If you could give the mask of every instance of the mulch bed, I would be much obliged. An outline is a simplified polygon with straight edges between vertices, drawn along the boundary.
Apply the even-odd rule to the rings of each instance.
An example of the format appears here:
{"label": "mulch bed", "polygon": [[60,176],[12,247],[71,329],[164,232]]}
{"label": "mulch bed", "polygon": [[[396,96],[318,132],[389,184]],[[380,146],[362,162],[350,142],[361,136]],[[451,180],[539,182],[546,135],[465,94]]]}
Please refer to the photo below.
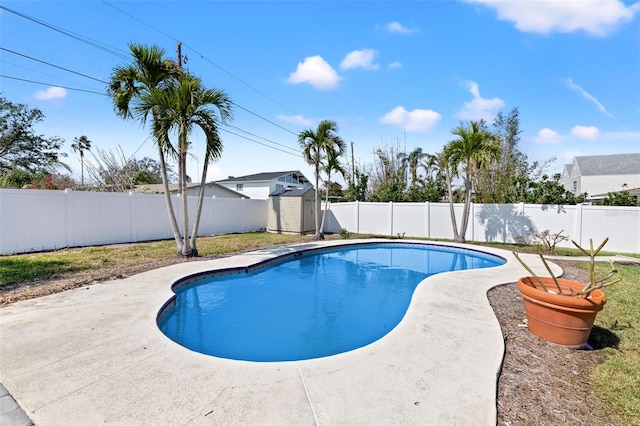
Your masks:
{"label": "mulch bed", "polygon": [[[498,384],[498,425],[621,425],[602,405],[592,390],[590,379],[593,368],[604,360],[604,355],[601,350],[606,339],[600,340],[592,333],[589,343],[594,350],[573,350],[549,343],[531,334],[526,327],[526,317],[521,297],[515,283],[495,287],[488,292],[488,298],[501,326],[505,342],[505,356]],[[564,271],[563,277],[580,281],[588,280],[588,272],[575,267],[571,262],[553,261],[562,267]],[[606,330],[600,329],[600,334],[606,334]]]}

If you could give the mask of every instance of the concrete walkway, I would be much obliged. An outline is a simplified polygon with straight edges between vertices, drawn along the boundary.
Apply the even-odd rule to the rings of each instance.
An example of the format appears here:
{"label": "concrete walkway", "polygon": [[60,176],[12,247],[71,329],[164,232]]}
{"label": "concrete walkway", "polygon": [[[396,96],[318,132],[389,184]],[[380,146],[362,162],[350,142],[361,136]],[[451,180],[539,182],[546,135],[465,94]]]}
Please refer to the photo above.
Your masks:
{"label": "concrete walkway", "polygon": [[[163,304],[172,296],[171,283],[184,276],[213,269],[249,265],[292,251],[355,242],[350,240],[306,244],[258,251],[227,258],[174,265],[133,276],[0,307],[0,381],[36,425],[72,425],[217,424],[316,425],[391,424],[494,425],[496,421],[496,385],[504,351],[501,330],[485,295],[492,286],[515,281],[526,273],[509,252],[496,249],[482,249],[506,258],[507,264],[495,268],[447,273],[429,277],[416,288],[409,310],[399,325],[386,336],[363,348],[325,358],[292,362],[257,363],[216,358],[187,350],[165,337],[156,326],[156,317]],[[534,256],[524,256],[540,274],[546,273]],[[562,272],[554,264],[554,274]]]}

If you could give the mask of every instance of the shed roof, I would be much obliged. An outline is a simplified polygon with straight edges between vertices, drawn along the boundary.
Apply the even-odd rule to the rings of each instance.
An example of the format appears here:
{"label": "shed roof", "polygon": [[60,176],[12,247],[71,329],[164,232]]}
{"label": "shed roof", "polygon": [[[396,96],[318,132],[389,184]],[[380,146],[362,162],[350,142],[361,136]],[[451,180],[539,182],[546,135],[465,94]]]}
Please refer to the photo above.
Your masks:
{"label": "shed roof", "polygon": [[303,196],[308,192],[313,190],[313,188],[285,188],[281,189],[271,192],[270,196],[290,197],[298,197]]}
{"label": "shed roof", "polygon": [[632,153],[628,154],[616,154],[606,155],[584,156],[579,156],[575,157],[574,164],[579,168],[581,176],[598,175],[640,174],[640,153]]}

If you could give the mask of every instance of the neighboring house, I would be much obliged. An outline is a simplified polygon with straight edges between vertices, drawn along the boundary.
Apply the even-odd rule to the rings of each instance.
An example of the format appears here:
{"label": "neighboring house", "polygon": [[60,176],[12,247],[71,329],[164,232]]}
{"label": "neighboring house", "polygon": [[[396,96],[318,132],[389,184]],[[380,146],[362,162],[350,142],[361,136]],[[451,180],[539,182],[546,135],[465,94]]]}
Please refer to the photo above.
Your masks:
{"label": "neighboring house", "polygon": [[[236,198],[251,198],[244,194],[241,194],[228,188],[214,182],[210,182],[205,184],[205,190],[204,197]],[[149,184],[147,185],[136,185],[135,192],[139,193],[156,194],[164,194],[164,188],[163,184]],[[186,191],[187,195],[192,196],[199,196],[200,192],[200,183],[188,183]],[[171,194],[177,194],[179,191],[179,184],[169,184],[169,190]]]}
{"label": "neighboring house", "polygon": [[626,189],[640,187],[640,153],[633,153],[629,154],[618,154],[575,157],[573,163],[564,166],[560,182],[566,189],[576,194],[581,194],[586,192],[589,196],[587,200],[602,198],[609,192],[617,192]]}
{"label": "neighboring house", "polygon": [[216,181],[216,183],[229,189],[245,195],[253,199],[268,199],[270,194],[281,189],[289,188],[308,189],[314,187],[304,175],[299,171],[283,171],[281,172],[269,172],[237,177],[231,176],[227,179]]}

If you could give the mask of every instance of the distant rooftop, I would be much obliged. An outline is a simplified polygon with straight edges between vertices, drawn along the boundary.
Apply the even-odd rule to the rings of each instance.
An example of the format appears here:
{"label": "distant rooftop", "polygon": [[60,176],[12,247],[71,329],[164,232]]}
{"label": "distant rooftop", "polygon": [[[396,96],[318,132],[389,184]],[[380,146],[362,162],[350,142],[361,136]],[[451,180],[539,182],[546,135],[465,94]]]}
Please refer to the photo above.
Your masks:
{"label": "distant rooftop", "polygon": [[[592,175],[628,174],[640,174],[640,153],[633,153],[629,154],[616,154],[606,155],[584,156],[579,156],[575,157],[575,162],[583,176]],[[568,169],[572,168],[570,164]]]}
{"label": "distant rooftop", "polygon": [[300,172],[296,170],[290,171],[266,172],[243,176],[236,177],[232,176],[226,179],[215,181],[221,183],[241,182],[254,181],[270,181],[277,178],[291,174],[296,175],[293,177],[302,177],[305,181],[309,180]]}

